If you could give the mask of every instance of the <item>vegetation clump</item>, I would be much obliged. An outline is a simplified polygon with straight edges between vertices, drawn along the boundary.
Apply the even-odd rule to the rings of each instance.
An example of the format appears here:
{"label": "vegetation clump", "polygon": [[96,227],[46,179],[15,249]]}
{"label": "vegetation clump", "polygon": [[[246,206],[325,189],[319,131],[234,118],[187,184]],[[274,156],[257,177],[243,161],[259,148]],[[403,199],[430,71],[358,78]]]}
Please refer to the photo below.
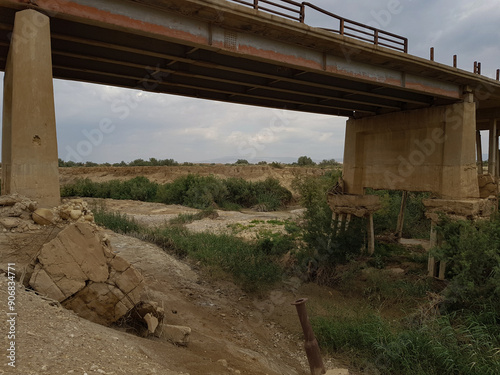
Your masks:
{"label": "vegetation clump", "polygon": [[170,183],[160,184],[150,181],[145,177],[139,176],[127,181],[112,180],[105,182],[93,182],[89,179],[79,179],[72,183],[61,187],[61,196],[66,197],[75,196],[99,198],[126,199],[154,202],[159,202],[167,204],[178,204],[199,209],[206,209],[212,207],[235,210],[257,206],[263,211],[274,211],[287,205],[292,201],[292,193],[287,189],[281,186],[278,180],[270,178],[263,181],[250,182],[240,178],[230,178],[225,180],[214,176],[191,175],[181,177]]}

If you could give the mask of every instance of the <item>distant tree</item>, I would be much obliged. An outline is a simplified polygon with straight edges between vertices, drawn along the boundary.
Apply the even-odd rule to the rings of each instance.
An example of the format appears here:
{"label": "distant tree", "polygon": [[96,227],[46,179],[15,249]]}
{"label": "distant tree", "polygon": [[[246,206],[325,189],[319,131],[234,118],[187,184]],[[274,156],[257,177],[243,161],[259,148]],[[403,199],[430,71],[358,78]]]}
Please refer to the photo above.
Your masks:
{"label": "distant tree", "polygon": [[265,161],[260,161],[259,160],[258,165],[266,165],[269,164]]}
{"label": "distant tree", "polygon": [[85,167],[94,167],[98,166],[98,164],[94,162],[88,161],[85,163]]}
{"label": "distant tree", "polygon": [[341,164],[334,159],[328,159],[330,160],[324,159],[318,165],[321,167],[331,167],[338,166]]}
{"label": "distant tree", "polygon": [[305,156],[304,156],[302,156],[298,158],[297,165],[302,166],[312,166],[317,164],[309,157]]}
{"label": "distant tree", "polygon": [[243,159],[238,159],[235,164],[238,165],[249,165],[249,162],[247,160]]}

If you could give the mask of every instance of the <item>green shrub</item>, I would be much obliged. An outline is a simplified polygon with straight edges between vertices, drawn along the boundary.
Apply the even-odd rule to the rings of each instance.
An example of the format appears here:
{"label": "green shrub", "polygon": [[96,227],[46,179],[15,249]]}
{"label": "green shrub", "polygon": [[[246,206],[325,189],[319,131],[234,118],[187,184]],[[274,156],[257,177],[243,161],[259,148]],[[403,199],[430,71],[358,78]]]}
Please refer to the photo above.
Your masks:
{"label": "green shrub", "polygon": [[[403,237],[412,238],[428,238],[430,231],[430,221],[425,216],[425,207],[423,206],[422,199],[430,197],[428,193],[421,193],[409,192],[405,212],[403,231]],[[402,191],[378,190],[368,189],[367,194],[377,195],[381,198],[382,208],[374,213],[374,219],[375,233],[378,234],[386,232],[394,233],[396,230],[398,217],[401,207]]]}
{"label": "green shrub", "polygon": [[292,201],[292,193],[287,189],[281,186],[278,180],[269,178],[264,181],[251,182],[238,178],[230,178],[226,180],[213,176],[186,175],[181,177],[170,183],[160,185],[154,182],[149,181],[146,177],[140,176],[127,181],[113,180],[101,183],[93,182],[89,179],[79,179],[72,183],[61,187],[61,197],[73,196],[120,199],[127,199],[145,201],[155,201],[167,204],[178,204],[200,209],[206,209],[210,207],[218,207],[224,209],[238,210],[242,207],[252,207],[258,204],[264,211],[273,211],[284,207]]}
{"label": "green shrub", "polygon": [[303,269],[308,269],[310,278],[317,281],[317,275],[321,269],[332,269],[338,264],[345,263],[359,255],[364,244],[366,221],[353,217],[347,229],[341,228],[340,223],[332,221],[332,213],[327,200],[327,191],[340,178],[340,172],[333,172],[321,177],[310,177],[294,180],[294,188],[300,192],[302,206],[306,208],[302,223],[303,237],[306,247],[303,251],[296,254]]}
{"label": "green shrub", "polygon": [[447,262],[447,278],[451,279],[445,291],[449,307],[455,309],[464,307],[475,310],[485,305],[490,306],[500,313],[500,216],[496,215],[493,219],[474,222],[462,220],[451,220],[443,217],[436,229],[443,240],[441,245],[433,250],[433,255],[439,260]]}

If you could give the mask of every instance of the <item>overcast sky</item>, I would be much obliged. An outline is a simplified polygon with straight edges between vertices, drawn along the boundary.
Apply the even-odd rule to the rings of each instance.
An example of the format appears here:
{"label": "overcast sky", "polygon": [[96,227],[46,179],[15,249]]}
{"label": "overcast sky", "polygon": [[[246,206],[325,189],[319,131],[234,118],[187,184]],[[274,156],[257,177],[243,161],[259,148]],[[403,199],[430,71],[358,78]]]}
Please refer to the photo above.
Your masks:
{"label": "overcast sky", "polygon": [[[295,160],[303,154],[316,160],[329,159],[342,160],[346,118],[288,112],[129,90],[83,83],[55,80],[54,84],[56,108],[59,157],[65,160],[103,162],[130,161],[139,158],[175,159],[180,162],[228,161],[245,158],[251,162],[289,157]],[[311,2],[338,15],[407,37],[409,41],[409,53],[428,59],[430,46],[435,47],[435,61],[452,65],[452,55],[457,54],[459,68],[471,71],[475,60],[482,61],[482,74],[493,78],[500,65],[500,1],[494,0],[311,0]],[[305,22],[313,26],[328,26],[325,19],[313,12],[307,12]],[[129,113],[117,113],[112,107],[124,99],[134,104]],[[98,135],[96,131],[102,123],[107,124],[108,132]],[[88,138],[94,137],[90,148]],[[280,126],[273,126],[279,121]]]}

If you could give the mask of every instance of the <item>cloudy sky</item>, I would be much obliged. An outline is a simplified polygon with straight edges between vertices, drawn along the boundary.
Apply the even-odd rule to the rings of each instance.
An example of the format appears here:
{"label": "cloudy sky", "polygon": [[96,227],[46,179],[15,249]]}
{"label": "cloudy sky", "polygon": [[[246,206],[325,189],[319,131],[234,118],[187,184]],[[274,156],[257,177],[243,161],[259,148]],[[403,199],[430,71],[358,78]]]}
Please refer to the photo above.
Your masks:
{"label": "cloudy sky", "polygon": [[[246,159],[252,162],[288,158],[295,160],[303,154],[318,160],[334,158],[341,161],[343,153],[345,118],[289,112],[178,97],[68,81],[54,80],[59,156],[63,160],[109,162],[130,161],[139,158],[174,159],[181,162],[234,161],[238,159]],[[452,55],[457,54],[459,68],[471,71],[475,60],[482,61],[482,74],[493,78],[500,65],[500,2],[494,0],[310,0],[314,4],[346,18],[371,25],[407,37],[411,54],[428,58],[430,46],[435,47],[435,61],[452,65]],[[306,22],[313,26],[328,26],[327,20],[310,11],[306,16]],[[126,113],[115,111],[113,105],[129,102],[130,111]],[[110,131],[98,135],[95,131],[103,122]],[[86,141],[90,137],[94,137],[92,148]],[[277,120],[286,126],[273,127]]]}

